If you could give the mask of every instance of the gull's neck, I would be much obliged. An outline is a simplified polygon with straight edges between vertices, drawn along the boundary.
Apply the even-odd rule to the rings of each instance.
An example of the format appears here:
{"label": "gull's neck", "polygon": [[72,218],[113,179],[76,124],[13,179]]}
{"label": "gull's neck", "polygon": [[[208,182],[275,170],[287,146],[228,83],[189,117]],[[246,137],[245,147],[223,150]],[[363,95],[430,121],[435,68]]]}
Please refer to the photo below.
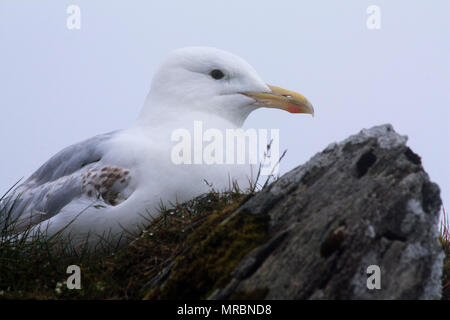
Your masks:
{"label": "gull's neck", "polygon": [[241,128],[247,117],[255,108],[251,106],[242,106],[238,108],[231,108],[215,107],[206,108],[192,107],[181,105],[173,105],[159,101],[156,104],[153,98],[148,97],[144,105],[136,122],[137,126],[176,126],[182,123],[186,123],[196,121],[201,121],[208,127],[220,129],[229,129]]}

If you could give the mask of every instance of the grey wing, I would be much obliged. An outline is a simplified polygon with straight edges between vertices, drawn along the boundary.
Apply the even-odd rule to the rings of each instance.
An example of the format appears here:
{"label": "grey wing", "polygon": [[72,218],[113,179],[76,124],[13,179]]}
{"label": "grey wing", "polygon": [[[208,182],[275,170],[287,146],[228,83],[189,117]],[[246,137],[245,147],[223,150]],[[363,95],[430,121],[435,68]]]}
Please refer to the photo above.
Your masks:
{"label": "grey wing", "polygon": [[32,186],[41,184],[52,181],[71,174],[89,164],[100,161],[103,155],[103,150],[99,146],[104,142],[112,138],[118,131],[107,133],[93,137],[81,142],[70,146],[64,149],[51,158],[26,180],[23,185]]}
{"label": "grey wing", "polygon": [[117,131],[104,134],[96,136],[68,147],[59,152],[45,163],[22,184],[17,187],[2,203],[0,222],[0,226],[7,224],[8,222],[15,221],[20,217],[21,222],[28,217],[28,225],[37,223],[50,218],[56,214],[65,206],[75,198],[80,196],[87,190],[81,186],[87,174],[101,160],[104,155],[104,149],[102,145],[116,135]]}

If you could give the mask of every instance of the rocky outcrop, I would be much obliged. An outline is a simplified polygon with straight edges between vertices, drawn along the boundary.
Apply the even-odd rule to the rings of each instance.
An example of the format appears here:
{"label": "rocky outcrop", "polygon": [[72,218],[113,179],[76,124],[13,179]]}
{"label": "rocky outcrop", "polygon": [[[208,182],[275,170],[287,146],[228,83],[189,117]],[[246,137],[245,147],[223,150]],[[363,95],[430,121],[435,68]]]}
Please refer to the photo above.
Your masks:
{"label": "rocky outcrop", "polygon": [[[441,295],[441,282],[443,255],[438,239],[438,220],[441,203],[438,186],[430,181],[421,164],[421,158],[405,145],[407,138],[396,133],[389,124],[362,131],[338,144],[332,144],[305,164],[294,169],[247,201],[239,210],[254,215],[266,215],[270,216],[269,229],[270,239],[246,255],[233,271],[231,279],[227,286],[215,290],[209,299],[221,299],[251,296],[258,292],[266,299],[439,299]],[[371,266],[379,266],[379,289],[376,282],[377,272]]]}

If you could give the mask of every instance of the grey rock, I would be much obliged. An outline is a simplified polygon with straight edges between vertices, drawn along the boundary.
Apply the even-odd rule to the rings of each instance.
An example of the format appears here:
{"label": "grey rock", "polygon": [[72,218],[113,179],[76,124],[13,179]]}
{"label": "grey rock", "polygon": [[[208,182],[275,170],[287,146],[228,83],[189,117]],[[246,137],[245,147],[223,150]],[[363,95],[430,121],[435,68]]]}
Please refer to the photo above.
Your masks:
{"label": "grey rock", "polygon": [[[430,181],[422,166],[420,157],[406,145],[407,137],[397,134],[390,125],[381,125],[361,132],[339,143],[334,143],[302,165],[289,172],[247,201],[240,209],[255,214],[267,214],[270,218],[269,231],[271,238],[269,242],[253,250],[240,262],[232,274],[232,279],[226,287],[215,290],[209,299],[222,299],[231,298],[237,293],[266,292],[265,299],[439,299],[441,295],[441,279],[444,254],[438,240],[438,220],[441,203],[438,186]],[[381,289],[369,289],[367,268],[372,265],[380,266]]]}

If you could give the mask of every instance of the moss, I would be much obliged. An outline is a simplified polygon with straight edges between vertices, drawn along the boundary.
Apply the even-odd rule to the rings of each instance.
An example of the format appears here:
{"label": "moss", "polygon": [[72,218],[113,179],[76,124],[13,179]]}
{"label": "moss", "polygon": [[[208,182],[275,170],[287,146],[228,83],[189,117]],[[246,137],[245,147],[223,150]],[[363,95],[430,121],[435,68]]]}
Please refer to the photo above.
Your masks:
{"label": "moss", "polygon": [[270,290],[266,287],[264,288],[256,289],[248,292],[246,291],[239,291],[233,294],[231,297],[232,300],[264,300],[267,295],[269,291]]}
{"label": "moss", "polygon": [[217,288],[224,287],[230,279],[230,274],[245,255],[254,248],[268,240],[268,218],[264,216],[258,216],[243,212],[239,212],[222,223],[225,218],[236,209],[233,205],[220,211],[216,211],[194,232],[186,239],[190,247],[189,252],[177,258],[168,278],[164,286],[151,289],[145,299],[200,299],[205,298]]}

